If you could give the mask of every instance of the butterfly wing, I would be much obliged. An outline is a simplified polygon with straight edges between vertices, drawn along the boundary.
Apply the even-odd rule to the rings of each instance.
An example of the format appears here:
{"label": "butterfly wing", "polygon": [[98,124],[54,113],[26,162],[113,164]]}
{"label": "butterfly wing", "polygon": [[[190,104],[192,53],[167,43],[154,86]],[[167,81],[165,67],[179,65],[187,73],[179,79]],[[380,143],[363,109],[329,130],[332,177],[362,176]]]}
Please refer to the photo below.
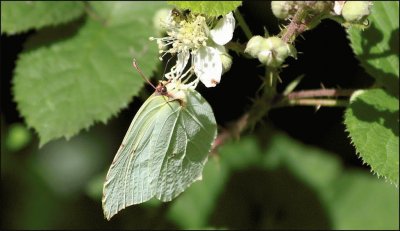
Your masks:
{"label": "butterfly wing", "polygon": [[162,120],[162,114],[165,108],[172,110],[172,106],[178,107],[179,103],[175,102],[167,103],[166,97],[159,95],[152,95],[142,106],[137,113],[132,121],[130,126],[115,157],[107,174],[103,189],[103,209],[105,217],[109,220],[114,215],[128,206],[144,202],[150,199],[154,196],[154,169],[158,169],[154,165],[151,142],[158,120]]}
{"label": "butterfly wing", "polygon": [[114,159],[107,176],[103,191],[103,208],[105,216],[108,220],[121,210],[128,206],[141,203],[155,197],[163,201],[169,201],[175,198],[195,181],[201,179],[201,174],[217,130],[214,116],[211,107],[197,91],[187,90],[186,102],[182,104],[177,100],[172,100],[165,96],[151,96],[143,105],[135,116]]}
{"label": "butterfly wing", "polygon": [[[166,127],[160,126],[160,139],[169,139],[162,142],[156,142],[154,145],[160,149],[164,149],[166,153],[164,156],[157,181],[156,192],[156,198],[165,201],[169,201],[175,198],[194,182],[201,179],[202,171],[207,160],[208,154],[210,150],[217,133],[217,129],[214,115],[210,106],[202,96],[197,92],[193,90],[187,90],[186,95],[186,103],[179,111],[176,118],[170,118],[171,120]],[[168,143],[167,147],[164,143]]]}

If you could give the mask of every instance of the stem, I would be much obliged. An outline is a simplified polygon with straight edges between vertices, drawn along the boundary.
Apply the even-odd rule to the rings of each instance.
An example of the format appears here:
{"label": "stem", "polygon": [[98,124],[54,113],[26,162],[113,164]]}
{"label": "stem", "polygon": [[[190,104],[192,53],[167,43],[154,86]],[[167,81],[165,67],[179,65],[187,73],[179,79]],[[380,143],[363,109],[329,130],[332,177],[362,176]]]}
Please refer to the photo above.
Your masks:
{"label": "stem", "polygon": [[[228,140],[232,139],[234,137],[239,137],[242,132],[249,127],[254,126],[255,122],[262,118],[270,109],[291,106],[313,106],[318,107],[322,106],[329,107],[345,107],[349,105],[349,99],[322,99],[317,97],[350,97],[357,89],[324,89],[304,90],[290,93],[285,96],[272,93],[275,91],[276,78],[279,76],[276,70],[266,70],[265,81],[266,81],[263,94],[253,105],[250,111],[246,113],[234,123],[232,124],[230,128],[222,131],[217,137],[212,148],[212,152],[216,152],[217,148]],[[281,97],[278,102],[270,98],[274,96],[278,98]],[[275,81],[271,86],[269,83],[270,77]],[[268,94],[268,90],[272,90],[271,94]]]}
{"label": "stem", "polygon": [[286,98],[290,100],[293,99],[305,98],[320,97],[341,97],[339,96],[345,97],[349,97],[353,94],[356,89],[319,89],[315,90],[304,90],[296,92],[292,92],[287,95]]}
{"label": "stem", "polygon": [[306,25],[302,23],[303,19],[307,16],[306,12],[302,7],[298,9],[287,28],[281,36],[281,38],[284,42],[288,43],[288,42],[292,43],[298,35],[305,31],[307,28],[307,26]]}
{"label": "stem", "polygon": [[[264,90],[258,98],[256,98],[250,110],[234,123],[230,128],[223,131],[218,135],[212,148],[212,152],[215,152],[217,148],[228,140],[234,137],[239,137],[240,133],[249,128],[252,128],[271,108],[275,108],[287,106],[314,106],[343,107],[349,104],[349,99],[330,99],[330,97],[350,97],[355,90],[351,89],[345,90],[327,89],[309,90],[289,93],[288,95],[279,95],[276,91],[276,83],[279,77],[279,69],[267,69],[265,74],[264,85]],[[309,16],[306,8],[300,6],[299,8],[291,20],[290,24],[278,35],[285,43],[293,43],[298,36],[307,30],[321,19],[322,15],[317,15]],[[235,10],[235,15],[238,22],[248,39],[252,38],[252,34],[248,26],[241,15],[239,11]],[[317,97],[326,97],[324,98],[319,98]]]}
{"label": "stem", "polygon": [[349,105],[349,100],[331,99],[293,99],[289,100],[284,103],[278,105],[274,105],[273,108],[276,108],[288,106],[314,106],[339,107],[345,107]]}
{"label": "stem", "polygon": [[250,39],[254,36],[253,35],[250,29],[247,24],[238,10],[236,10],[235,9],[234,14],[237,20],[239,25],[242,29],[248,39]]}

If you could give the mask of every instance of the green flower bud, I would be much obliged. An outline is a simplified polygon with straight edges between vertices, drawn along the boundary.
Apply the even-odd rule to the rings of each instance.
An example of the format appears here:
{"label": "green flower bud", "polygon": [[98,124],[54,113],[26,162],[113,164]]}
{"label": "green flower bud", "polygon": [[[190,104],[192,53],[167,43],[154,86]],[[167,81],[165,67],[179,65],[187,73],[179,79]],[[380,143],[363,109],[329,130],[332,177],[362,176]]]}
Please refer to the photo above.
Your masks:
{"label": "green flower bud", "polygon": [[316,1],[312,8],[312,10],[314,13],[321,14],[329,14],[329,12],[333,9],[334,5],[335,4],[331,1]]}
{"label": "green flower bud", "polygon": [[214,44],[214,48],[216,48],[218,50],[220,58],[221,58],[222,66],[222,74],[223,74],[230,70],[232,63],[232,58],[228,53],[226,50],[227,49],[223,46],[218,45]]}
{"label": "green flower bud", "polygon": [[290,14],[293,7],[293,1],[272,1],[271,4],[271,8],[273,13],[276,17],[280,19],[284,19],[288,18]]}
{"label": "green flower bud", "polygon": [[266,43],[265,50],[261,51],[257,56],[260,62],[265,64],[270,67],[280,67],[288,56],[291,56],[296,57],[296,52],[295,48],[291,45],[284,42],[281,38],[277,37],[270,37],[266,39]]}
{"label": "green flower bud", "polygon": [[354,23],[362,23],[368,16],[371,13],[370,8],[372,4],[370,1],[346,1],[346,2],[343,7],[342,11],[342,15],[347,22]]}
{"label": "green flower bud", "polygon": [[246,47],[245,52],[249,54],[253,57],[258,58],[260,62],[270,67],[277,67],[281,66],[285,59],[289,56],[296,58],[297,53],[295,48],[290,44],[285,43],[281,38],[277,37],[272,37],[266,38],[259,36],[253,36],[249,41]]}
{"label": "green flower bud", "polygon": [[267,49],[266,46],[266,40],[264,37],[257,35],[258,36],[253,36],[248,42],[246,48],[244,52],[249,54],[250,55],[255,58],[259,55],[257,54],[263,50]]}

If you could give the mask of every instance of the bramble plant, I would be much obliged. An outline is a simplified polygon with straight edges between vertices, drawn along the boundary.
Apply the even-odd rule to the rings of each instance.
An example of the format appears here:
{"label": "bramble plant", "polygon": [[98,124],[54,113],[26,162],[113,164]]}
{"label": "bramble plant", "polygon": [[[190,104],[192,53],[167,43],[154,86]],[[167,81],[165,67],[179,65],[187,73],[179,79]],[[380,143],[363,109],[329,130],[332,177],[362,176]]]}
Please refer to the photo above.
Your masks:
{"label": "bramble plant", "polygon": [[[188,188],[193,182],[202,179],[202,172],[210,153],[216,153],[223,144],[252,130],[270,111],[277,108],[297,106],[328,107],[346,107],[343,122],[356,152],[376,176],[398,188],[399,176],[399,51],[390,47],[390,35],[399,29],[399,2],[343,1],[275,1],[271,3],[272,14],[279,20],[281,31],[273,36],[266,31],[264,35],[253,34],[239,10],[241,1],[203,1],[170,1],[168,5],[161,2],[65,2],[64,8],[56,7],[50,2],[2,2],[2,33],[11,34],[20,33],[32,29],[41,29],[28,40],[17,62],[13,80],[13,94],[19,110],[27,125],[35,130],[40,137],[40,147],[52,140],[64,137],[68,139],[99,121],[105,123],[132,100],[132,96],[138,95],[143,83],[142,79],[132,77],[130,62],[135,58],[145,74],[151,74],[162,59],[167,68],[154,92],[136,113],[108,172],[103,189],[103,209],[107,220],[124,208],[147,201],[154,197],[162,201],[171,201]],[[286,80],[280,77],[283,68],[291,68],[286,65],[288,59],[302,59],[296,49],[296,42],[303,33],[317,27],[322,20],[334,20],[345,28],[353,50],[363,68],[376,80],[371,87],[360,89],[328,89],[296,90],[303,76],[287,84],[285,91],[279,92],[277,86]],[[263,81],[249,110],[229,128],[217,130],[217,125],[212,108],[196,89],[200,83],[207,88],[215,88],[224,83],[224,74],[237,64],[229,53],[236,52],[242,59],[256,59],[264,70]],[[368,31],[372,25],[384,35],[382,41],[373,41]],[[41,16],[40,22],[34,22],[22,17],[27,11]],[[247,38],[247,42],[239,42],[235,37],[235,30],[241,30]],[[29,5],[36,5],[35,10],[30,10]],[[58,41],[44,45],[43,41]],[[76,20],[86,14],[88,18]],[[112,56],[112,61],[103,57]],[[321,57],[328,54],[321,51]]]}

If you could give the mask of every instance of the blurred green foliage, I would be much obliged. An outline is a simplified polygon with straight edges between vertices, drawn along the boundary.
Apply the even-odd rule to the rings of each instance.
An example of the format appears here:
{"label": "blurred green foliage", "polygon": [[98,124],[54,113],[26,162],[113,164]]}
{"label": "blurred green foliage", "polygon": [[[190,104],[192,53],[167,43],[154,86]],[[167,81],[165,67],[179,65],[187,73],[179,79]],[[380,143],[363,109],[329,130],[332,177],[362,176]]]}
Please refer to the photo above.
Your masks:
{"label": "blurred green foliage", "polygon": [[398,228],[399,195],[398,189],[365,172],[352,168],[345,168],[335,155],[297,142],[283,134],[271,131],[275,134],[267,142],[259,140],[258,136],[243,137],[240,141],[231,142],[221,147],[218,153],[211,156],[204,170],[203,180],[195,183],[186,191],[172,202],[164,203],[154,200],[125,209],[109,222],[104,221],[101,206],[101,193],[102,185],[108,163],[105,157],[111,152],[106,127],[95,127],[95,131],[81,134],[69,141],[60,141],[54,142],[26,157],[22,153],[5,151],[2,155],[2,162],[6,159],[7,165],[24,169],[23,174],[14,174],[13,168],[2,169],[3,184],[7,185],[2,192],[5,197],[2,218],[3,228],[31,229],[68,228],[175,228],[188,229],[211,228],[233,229],[241,228],[276,229],[296,228],[301,229],[394,229]]}

